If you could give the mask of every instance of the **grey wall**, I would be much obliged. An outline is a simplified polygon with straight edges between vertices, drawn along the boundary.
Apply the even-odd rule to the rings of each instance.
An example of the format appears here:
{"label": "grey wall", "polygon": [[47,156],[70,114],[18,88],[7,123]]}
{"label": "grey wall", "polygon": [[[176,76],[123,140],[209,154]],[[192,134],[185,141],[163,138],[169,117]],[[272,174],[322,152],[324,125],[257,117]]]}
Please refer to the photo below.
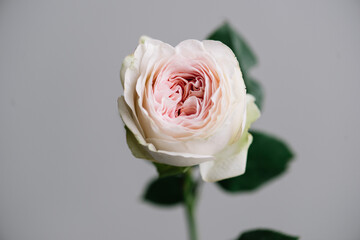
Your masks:
{"label": "grey wall", "polygon": [[186,234],[182,208],[177,207],[170,210],[156,208],[142,202],[140,198],[146,182],[156,173],[149,164],[132,156],[126,145],[123,126],[117,112],[116,98],[122,93],[119,77],[119,69],[123,58],[136,47],[139,36],[145,34],[173,44],[189,38],[202,39],[227,18],[250,42],[260,61],[253,73],[264,85],[266,92],[265,111],[255,127],[274,133],[288,140],[298,155],[287,174],[254,193],[247,195],[226,195],[213,184],[204,184],[198,215],[199,225],[202,239],[232,239],[242,230],[258,227],[268,227],[299,235],[305,240],[354,240],[360,238],[360,180],[359,113],[360,39],[360,2],[355,0],[323,1],[266,0],[228,1],[102,1],[4,1],[0,2],[0,240],[157,239],[186,239]]}

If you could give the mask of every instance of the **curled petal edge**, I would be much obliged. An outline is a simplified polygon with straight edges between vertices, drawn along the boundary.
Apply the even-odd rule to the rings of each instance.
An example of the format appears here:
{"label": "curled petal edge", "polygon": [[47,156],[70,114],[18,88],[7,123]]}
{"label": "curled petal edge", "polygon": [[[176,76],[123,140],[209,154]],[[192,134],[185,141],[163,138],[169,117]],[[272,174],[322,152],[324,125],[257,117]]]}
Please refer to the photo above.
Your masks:
{"label": "curled petal edge", "polygon": [[147,142],[141,134],[138,127],[136,125],[127,105],[126,104],[123,96],[118,98],[118,107],[120,115],[127,128],[127,141],[130,149],[135,157],[142,158],[146,159],[151,161],[179,167],[190,166],[197,165],[209,161],[214,161],[216,157],[209,155],[200,155],[185,153],[181,153],[159,150],[156,149],[153,144]]}

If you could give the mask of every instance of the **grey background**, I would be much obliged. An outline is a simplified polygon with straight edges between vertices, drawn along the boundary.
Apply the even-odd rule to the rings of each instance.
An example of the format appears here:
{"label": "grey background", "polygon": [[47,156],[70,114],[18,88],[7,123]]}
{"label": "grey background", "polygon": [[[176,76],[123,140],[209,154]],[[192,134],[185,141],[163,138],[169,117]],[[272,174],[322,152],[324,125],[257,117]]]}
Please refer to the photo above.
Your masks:
{"label": "grey background", "polygon": [[94,1],[68,0],[62,1],[0,1],[0,240],[159,239],[186,239],[183,208],[164,209],[153,207],[141,201],[141,195],[147,181],[156,174],[151,165],[132,156],[126,145],[123,125],[117,113],[116,99],[122,92],[119,76],[119,68],[124,57],[135,49],[139,37],[145,34],[175,45],[182,40],[190,38],[203,39],[227,18],[245,36],[257,54],[260,64],[251,72],[263,85],[266,91],[266,100],[262,118],[255,124],[256,128],[274,133],[287,140],[298,155],[286,175],[270,183],[258,191],[247,195],[228,195],[212,184],[204,184],[198,212],[200,239],[233,239],[243,230],[259,227],[269,227],[300,236],[306,240],[351,240],[360,239],[360,180],[359,113],[360,39],[360,1],[266,0],[228,1]]}

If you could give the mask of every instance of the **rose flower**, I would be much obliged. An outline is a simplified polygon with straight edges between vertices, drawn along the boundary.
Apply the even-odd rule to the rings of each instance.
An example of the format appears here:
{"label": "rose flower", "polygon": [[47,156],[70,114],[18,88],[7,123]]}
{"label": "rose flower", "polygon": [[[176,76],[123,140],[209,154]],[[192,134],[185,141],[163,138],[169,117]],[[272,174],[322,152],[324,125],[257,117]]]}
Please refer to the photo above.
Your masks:
{"label": "rose flower", "polygon": [[143,156],[149,160],[160,163],[175,166],[190,166],[199,165],[201,175],[204,181],[212,182],[240,175],[245,172],[247,153],[253,137],[247,132],[251,124],[259,117],[260,113],[254,102],[255,98],[247,93],[238,61],[232,51],[222,42],[207,40],[201,42],[196,40],[186,40],[174,47],[160,41],[143,36],[133,55],[127,56],[123,62],[120,75],[125,94],[118,99],[119,111],[123,121],[128,129],[135,137],[138,145],[132,151],[141,151]]}

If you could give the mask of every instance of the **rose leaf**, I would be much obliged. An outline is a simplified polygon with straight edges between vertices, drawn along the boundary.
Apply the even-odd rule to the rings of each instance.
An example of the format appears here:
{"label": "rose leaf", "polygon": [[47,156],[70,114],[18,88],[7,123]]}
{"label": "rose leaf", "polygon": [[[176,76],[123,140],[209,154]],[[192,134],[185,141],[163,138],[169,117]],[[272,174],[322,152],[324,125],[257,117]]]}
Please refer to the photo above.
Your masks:
{"label": "rose leaf", "polygon": [[184,175],[175,175],[177,176],[172,176],[160,178],[153,179],[149,184],[146,189],[145,193],[143,197],[144,200],[153,204],[161,206],[172,206],[183,202],[183,193]]}
{"label": "rose leaf", "polygon": [[243,175],[227,179],[217,182],[220,187],[224,190],[230,193],[251,191],[256,189],[284,173],[287,168],[288,164],[293,157],[293,154],[288,146],[281,140],[273,136],[256,131],[250,131],[253,137],[253,141],[249,149],[248,153],[246,170]]}
{"label": "rose leaf", "polygon": [[256,230],[252,230],[242,233],[237,240],[298,240],[299,238],[300,237],[290,236],[286,234],[271,230],[267,229],[258,229]]}

